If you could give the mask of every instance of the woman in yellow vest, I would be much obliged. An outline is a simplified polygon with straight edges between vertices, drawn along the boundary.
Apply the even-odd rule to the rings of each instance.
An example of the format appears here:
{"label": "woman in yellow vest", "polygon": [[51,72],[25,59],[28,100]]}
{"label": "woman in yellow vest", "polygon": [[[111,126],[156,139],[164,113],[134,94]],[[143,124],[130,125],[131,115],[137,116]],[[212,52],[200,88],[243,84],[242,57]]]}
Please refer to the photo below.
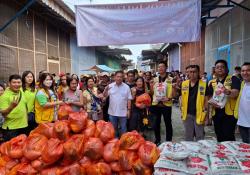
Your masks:
{"label": "woman in yellow vest", "polygon": [[204,127],[206,116],[207,106],[208,96],[208,92],[206,82],[205,82],[199,78],[200,70],[199,66],[197,65],[190,65],[189,70],[189,80],[184,81],[182,84],[180,102],[181,106],[181,108],[182,118],[185,130],[185,140],[188,141],[194,141],[194,136],[196,141],[205,139],[204,138]]}
{"label": "woman in yellow vest", "polygon": [[154,79],[154,83],[152,87],[151,91],[153,95],[153,99],[152,104],[151,111],[154,117],[154,124],[155,140],[156,138],[155,143],[158,144],[161,142],[160,126],[161,122],[161,116],[163,115],[164,120],[166,129],[166,141],[172,141],[173,132],[171,116],[172,114],[172,98],[174,97],[175,93],[174,87],[173,89],[172,86],[172,78],[168,75],[166,71],[167,69],[167,64],[164,62],[160,62],[158,66],[158,71],[160,75]]}
{"label": "woman in yellow vest", "polygon": [[239,127],[240,134],[243,142],[248,143],[250,143],[250,110],[249,106],[250,102],[250,62],[247,62],[242,65],[241,74],[244,81],[242,82],[241,86],[240,95],[239,95],[237,100],[235,109],[234,113],[238,120],[237,124]]}
{"label": "woman in yellow vest", "polygon": [[228,75],[229,71],[227,63],[225,60],[217,60],[215,64],[215,73],[217,78],[210,81],[209,84],[209,96],[211,96],[212,97],[217,88],[218,83],[221,83],[225,89],[224,93],[227,97],[225,107],[222,108],[213,102],[209,104],[211,104],[213,108],[213,112],[212,112],[214,127],[218,142],[227,141],[234,141],[235,139],[235,129],[237,121],[236,117],[234,116],[234,112],[236,100],[239,94],[240,87],[241,83],[239,79],[237,77]]}
{"label": "woman in yellow vest", "polygon": [[57,95],[54,89],[53,80],[53,79],[52,75],[48,73],[45,73],[41,75],[39,86],[40,84],[40,86],[36,95],[35,104],[35,112],[36,114],[35,119],[37,123],[42,123],[51,122],[55,120],[57,120],[57,114],[58,106],[64,104],[62,101],[58,101],[57,99]]}

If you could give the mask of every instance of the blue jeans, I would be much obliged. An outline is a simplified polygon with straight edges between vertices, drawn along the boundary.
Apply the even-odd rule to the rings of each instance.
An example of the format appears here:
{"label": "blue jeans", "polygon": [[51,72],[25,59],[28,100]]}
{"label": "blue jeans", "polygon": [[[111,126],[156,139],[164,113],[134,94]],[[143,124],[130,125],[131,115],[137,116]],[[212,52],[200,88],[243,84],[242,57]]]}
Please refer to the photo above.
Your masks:
{"label": "blue jeans", "polygon": [[119,136],[118,123],[120,127],[120,136],[126,132],[127,132],[127,117],[123,117],[113,116],[109,115],[109,119],[113,126],[115,130],[115,135],[117,139]]}

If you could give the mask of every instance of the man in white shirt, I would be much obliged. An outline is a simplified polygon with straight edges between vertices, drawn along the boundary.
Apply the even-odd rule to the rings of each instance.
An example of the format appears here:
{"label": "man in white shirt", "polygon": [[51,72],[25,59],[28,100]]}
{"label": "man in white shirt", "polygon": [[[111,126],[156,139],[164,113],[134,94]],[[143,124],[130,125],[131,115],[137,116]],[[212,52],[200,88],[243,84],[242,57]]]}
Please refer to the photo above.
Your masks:
{"label": "man in white shirt", "polygon": [[246,143],[250,143],[250,106],[249,108],[250,100],[250,62],[247,62],[243,64],[241,70],[241,75],[243,79],[243,81],[241,87],[240,94],[237,100],[235,111],[235,115],[238,116],[238,121],[237,123],[239,127],[240,134],[242,138],[242,141]]}
{"label": "man in white shirt", "polygon": [[108,108],[109,119],[113,125],[115,129],[116,133],[116,137],[119,137],[118,126],[118,122],[121,128],[120,132],[120,136],[127,131],[127,120],[130,116],[131,108],[131,103],[132,97],[130,89],[128,85],[124,83],[123,84],[123,79],[124,75],[122,71],[117,71],[115,74],[115,82],[110,84],[105,88],[104,92],[104,96],[109,96],[110,100],[109,101],[109,110]]}

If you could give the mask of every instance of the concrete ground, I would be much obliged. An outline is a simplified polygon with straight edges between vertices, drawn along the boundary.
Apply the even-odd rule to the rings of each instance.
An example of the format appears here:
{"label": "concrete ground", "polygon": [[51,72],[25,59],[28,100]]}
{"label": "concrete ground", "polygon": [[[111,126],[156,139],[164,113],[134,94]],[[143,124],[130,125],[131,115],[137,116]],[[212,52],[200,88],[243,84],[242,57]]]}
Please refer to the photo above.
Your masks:
{"label": "concrete ground", "polygon": [[[181,118],[179,107],[175,106],[173,106],[172,111],[172,116],[173,134],[173,141],[179,142],[184,140],[184,127]],[[214,127],[212,126],[206,126],[205,129],[205,139],[212,139],[216,140],[216,137],[214,131]],[[155,138],[154,137],[154,132],[151,130],[147,131],[146,130],[146,134],[147,140],[154,142]],[[161,139],[163,143],[165,140],[165,128],[163,119],[162,117],[161,128]],[[236,129],[236,139],[240,141],[241,140],[240,137],[239,133]]]}

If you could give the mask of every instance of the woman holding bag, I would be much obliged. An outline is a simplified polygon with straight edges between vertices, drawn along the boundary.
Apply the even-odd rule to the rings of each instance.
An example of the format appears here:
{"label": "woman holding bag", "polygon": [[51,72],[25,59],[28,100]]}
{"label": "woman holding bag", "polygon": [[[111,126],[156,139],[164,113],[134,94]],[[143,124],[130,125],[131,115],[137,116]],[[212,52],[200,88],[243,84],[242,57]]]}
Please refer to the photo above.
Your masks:
{"label": "woman holding bag", "polygon": [[102,119],[101,102],[101,97],[99,94],[98,96],[97,87],[94,86],[94,79],[92,78],[88,78],[87,83],[87,88],[88,89],[84,90],[83,95],[85,104],[85,108],[88,114],[89,118],[95,121]]}
{"label": "woman holding bag", "polygon": [[37,92],[35,100],[35,112],[36,114],[35,119],[37,123],[42,123],[51,122],[57,120],[57,111],[59,106],[64,104],[64,102],[60,101],[58,101],[57,95],[54,88],[53,81],[53,77],[52,75],[48,73],[43,73],[45,74],[42,74],[40,79],[38,92]]}

